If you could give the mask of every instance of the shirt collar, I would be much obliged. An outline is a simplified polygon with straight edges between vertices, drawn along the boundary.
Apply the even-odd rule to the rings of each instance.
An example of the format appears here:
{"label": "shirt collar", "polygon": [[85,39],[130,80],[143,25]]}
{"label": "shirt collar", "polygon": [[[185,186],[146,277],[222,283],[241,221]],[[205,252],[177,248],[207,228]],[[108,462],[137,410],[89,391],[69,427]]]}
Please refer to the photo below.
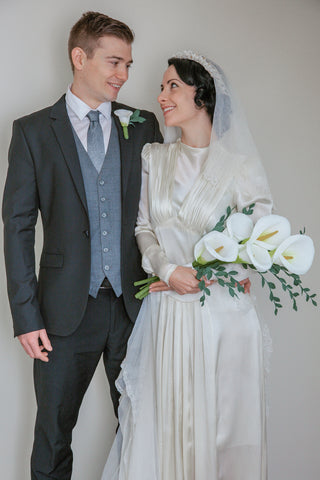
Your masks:
{"label": "shirt collar", "polygon": [[[88,112],[92,110],[89,106],[78,97],[71,92],[71,85],[69,85],[66,94],[66,102],[69,108],[73,111],[80,121],[84,119],[88,113]],[[107,119],[111,117],[111,102],[104,102],[95,110],[99,110],[103,116]]]}

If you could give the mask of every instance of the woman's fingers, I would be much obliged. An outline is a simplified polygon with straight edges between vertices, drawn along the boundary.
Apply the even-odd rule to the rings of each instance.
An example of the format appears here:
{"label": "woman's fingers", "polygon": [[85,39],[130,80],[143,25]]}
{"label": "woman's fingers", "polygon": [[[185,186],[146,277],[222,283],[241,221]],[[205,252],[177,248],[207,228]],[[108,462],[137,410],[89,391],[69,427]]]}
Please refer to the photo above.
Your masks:
{"label": "woman's fingers", "polygon": [[152,283],[149,288],[149,292],[152,293],[152,292],[167,291],[172,289],[163,281],[159,281]]}
{"label": "woman's fingers", "polygon": [[250,293],[251,283],[250,279],[248,278],[245,279],[239,282],[244,288],[244,293]]}

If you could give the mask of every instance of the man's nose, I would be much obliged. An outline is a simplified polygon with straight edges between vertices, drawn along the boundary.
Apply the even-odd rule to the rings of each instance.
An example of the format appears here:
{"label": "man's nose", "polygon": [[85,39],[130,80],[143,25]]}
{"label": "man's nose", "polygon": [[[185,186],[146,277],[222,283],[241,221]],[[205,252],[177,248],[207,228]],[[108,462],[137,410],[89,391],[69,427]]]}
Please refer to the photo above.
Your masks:
{"label": "man's nose", "polygon": [[116,74],[117,78],[125,82],[128,78],[128,70],[127,66],[123,66],[119,67]]}

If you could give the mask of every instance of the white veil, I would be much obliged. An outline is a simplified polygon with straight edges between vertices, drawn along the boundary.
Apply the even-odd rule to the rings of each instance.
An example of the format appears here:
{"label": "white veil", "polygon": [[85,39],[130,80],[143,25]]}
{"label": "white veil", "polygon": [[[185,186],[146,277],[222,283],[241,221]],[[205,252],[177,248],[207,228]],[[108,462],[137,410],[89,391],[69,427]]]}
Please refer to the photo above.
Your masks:
{"label": "white veil", "polygon": [[[202,65],[213,78],[216,92],[216,100],[208,156],[203,173],[210,185],[206,191],[198,192],[211,204],[211,208],[217,205],[227,186],[227,181],[233,176],[241,181],[241,206],[246,205],[246,199],[252,198],[257,204],[252,219],[255,220],[270,211],[271,196],[265,172],[245,117],[239,104],[222,69],[215,63],[203,56],[191,51],[183,51],[175,54],[171,58],[191,60]],[[173,143],[181,136],[180,129],[173,127],[165,127],[164,138],[165,143]],[[191,209],[191,205],[187,207]]]}

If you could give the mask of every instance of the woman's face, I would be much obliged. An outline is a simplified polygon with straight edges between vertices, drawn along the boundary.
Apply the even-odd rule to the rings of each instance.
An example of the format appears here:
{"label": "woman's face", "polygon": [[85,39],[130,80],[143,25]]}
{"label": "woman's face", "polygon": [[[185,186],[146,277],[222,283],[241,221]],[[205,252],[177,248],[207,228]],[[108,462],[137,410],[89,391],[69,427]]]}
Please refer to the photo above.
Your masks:
{"label": "woman's face", "polygon": [[196,88],[193,86],[188,85],[181,80],[174,66],[171,64],[165,72],[163,78],[160,95],[158,97],[158,101],[162,109],[166,126],[175,126],[183,128],[197,120],[198,117],[203,115],[203,110],[198,108],[195,104],[194,100]]}

